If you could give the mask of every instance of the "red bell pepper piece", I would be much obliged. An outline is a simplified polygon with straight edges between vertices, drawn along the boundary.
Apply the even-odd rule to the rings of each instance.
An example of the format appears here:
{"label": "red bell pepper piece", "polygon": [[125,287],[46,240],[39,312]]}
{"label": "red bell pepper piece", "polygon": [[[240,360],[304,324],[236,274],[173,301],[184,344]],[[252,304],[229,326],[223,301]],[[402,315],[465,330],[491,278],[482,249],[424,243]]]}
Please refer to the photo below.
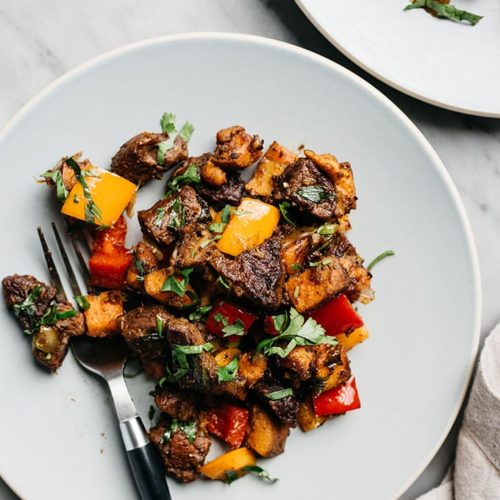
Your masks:
{"label": "red bell pepper piece", "polygon": [[[240,336],[245,335],[257,318],[256,315],[238,306],[225,302],[221,302],[213,308],[210,312],[205,325],[207,332],[218,337],[227,337],[231,342],[238,341]],[[222,330],[234,330],[236,334],[229,336],[227,331]]]}
{"label": "red bell pepper piece", "polygon": [[113,227],[97,231],[95,235],[93,252],[89,261],[90,281],[93,286],[111,289],[122,289],[125,285],[126,272],[132,261],[133,257],[125,247],[125,243],[127,228],[126,221],[122,215],[113,226]]}
{"label": "red bell pepper piece", "polygon": [[207,412],[207,429],[209,432],[225,441],[232,448],[239,448],[244,440],[246,432],[249,417],[249,413],[247,409],[224,402],[221,406],[211,409]]}
{"label": "red bell pepper piece", "polygon": [[264,320],[263,325],[264,323],[264,331],[268,334],[273,336],[277,336],[280,332],[277,331],[275,326],[273,317],[271,316],[267,316]]}
{"label": "red bell pepper piece", "polygon": [[310,316],[318,322],[325,330],[328,335],[333,336],[343,333],[348,333],[364,325],[363,321],[356,311],[355,311],[350,302],[345,295],[341,294],[326,303],[318,309],[310,313]]}
{"label": "red bell pepper piece", "polygon": [[313,397],[313,403],[315,414],[318,416],[323,416],[341,414],[356,409],[360,408],[361,404],[355,380],[353,376],[346,382],[339,386]]}

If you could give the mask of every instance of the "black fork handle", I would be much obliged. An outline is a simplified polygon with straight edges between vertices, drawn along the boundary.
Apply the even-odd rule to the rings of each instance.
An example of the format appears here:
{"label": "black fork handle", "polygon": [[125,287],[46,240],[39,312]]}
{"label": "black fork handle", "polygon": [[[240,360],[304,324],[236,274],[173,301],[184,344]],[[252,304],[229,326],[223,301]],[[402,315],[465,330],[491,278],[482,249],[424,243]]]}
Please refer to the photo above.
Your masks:
{"label": "black fork handle", "polygon": [[128,459],[140,496],[142,500],[171,500],[171,498],[165,476],[165,471],[158,450],[148,439],[144,426],[140,417],[136,416],[120,423],[120,427]]}

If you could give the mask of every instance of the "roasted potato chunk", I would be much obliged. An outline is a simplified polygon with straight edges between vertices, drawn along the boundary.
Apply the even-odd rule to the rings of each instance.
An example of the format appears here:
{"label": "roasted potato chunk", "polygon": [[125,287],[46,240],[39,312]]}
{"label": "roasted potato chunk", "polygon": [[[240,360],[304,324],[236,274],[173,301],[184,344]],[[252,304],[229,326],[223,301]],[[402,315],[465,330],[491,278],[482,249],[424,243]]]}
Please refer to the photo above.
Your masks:
{"label": "roasted potato chunk", "polygon": [[161,291],[166,281],[170,277],[179,281],[183,279],[179,276],[174,276],[174,273],[168,269],[160,269],[144,277],[144,285],[146,293],[162,304],[179,309],[184,309],[195,306],[198,302],[198,296],[193,288],[189,283],[185,287],[185,293],[181,296],[173,291]]}
{"label": "roasted potato chunk", "polygon": [[92,337],[104,337],[116,334],[120,332],[120,319],[124,312],[124,297],[122,293],[118,291],[105,291],[95,295],[87,295],[86,299],[89,305],[88,309],[84,311],[84,315],[87,326],[87,334]]}
{"label": "roasted potato chunk", "polygon": [[247,387],[251,388],[264,377],[267,367],[267,358],[262,354],[244,353],[239,360],[239,374],[246,382]]}
{"label": "roasted potato chunk", "polygon": [[298,424],[302,431],[307,432],[315,429],[322,425],[328,418],[324,416],[316,416],[312,403],[311,399],[308,398],[300,402],[299,406],[298,415]]}
{"label": "roasted potato chunk", "polygon": [[263,457],[272,457],[280,454],[284,451],[286,440],[289,434],[289,430],[288,426],[282,424],[262,407],[258,404],[254,404],[251,408],[248,433],[246,439],[247,446]]}
{"label": "roasted potato chunk", "polygon": [[301,313],[309,311],[315,308],[328,299],[339,293],[348,286],[349,282],[345,270],[336,259],[326,265],[322,265],[306,270],[300,274],[291,276],[286,284],[286,290],[295,308]]}
{"label": "roasted potato chunk", "polygon": [[223,185],[227,183],[227,176],[225,172],[220,167],[216,165],[210,160],[209,160],[201,167],[200,172],[201,176],[204,181],[213,186],[218,187]]}
{"label": "roasted potato chunk", "polygon": [[251,179],[246,185],[247,191],[254,196],[270,197],[273,190],[273,178],[282,174],[286,166],[296,161],[297,156],[275,141],[270,146],[260,161]]}
{"label": "roasted potato chunk", "polygon": [[234,126],[221,130],[216,134],[217,146],[211,161],[220,167],[230,169],[243,169],[248,167],[258,160],[262,153],[263,145],[263,141],[256,135],[252,136],[246,132],[244,128],[240,126]]}

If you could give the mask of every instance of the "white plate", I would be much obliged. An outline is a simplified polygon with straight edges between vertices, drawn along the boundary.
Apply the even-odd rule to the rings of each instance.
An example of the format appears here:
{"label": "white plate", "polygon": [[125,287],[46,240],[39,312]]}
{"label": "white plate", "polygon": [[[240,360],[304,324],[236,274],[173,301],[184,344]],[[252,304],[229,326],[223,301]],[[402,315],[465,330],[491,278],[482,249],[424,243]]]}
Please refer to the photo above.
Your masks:
{"label": "white plate", "polygon": [[453,1],[454,6],[485,16],[476,26],[434,18],[422,9],[403,11],[409,0],[375,2],[371,0],[337,0],[333,1],[317,0],[295,0],[311,21],[332,44],[360,67],[387,84],[411,96],[440,107],[474,115],[500,118],[500,4],[497,0]]}
{"label": "white plate", "polygon": [[[105,168],[120,145],[138,131],[158,129],[162,111],[177,112],[179,123],[189,118],[197,128],[189,148],[194,155],[212,149],[215,130],[238,122],[269,141],[276,139],[293,148],[303,143],[314,150],[334,152],[340,159],[352,162],[358,186],[359,208],[353,216],[352,240],[368,260],[389,247],[398,254],[375,267],[376,302],[362,310],[372,338],[352,353],[352,365],[361,393],[363,409],[329,422],[310,434],[293,431],[284,454],[263,464],[281,481],[271,486],[247,477],[230,486],[202,481],[183,487],[171,481],[174,500],[190,498],[220,499],[321,498],[388,498],[401,492],[422,470],[445,437],[461,404],[477,346],[480,305],[479,274],[472,236],[459,197],[440,160],[417,129],[391,102],[361,79],[324,58],[286,44],[249,36],[222,34],[197,34],[167,37],[135,44],[92,61],[55,82],[16,116],[0,137],[2,254],[0,276],[19,271],[47,278],[35,232],[37,224],[47,226],[54,214],[49,192],[34,182],[34,176],[51,166],[60,156],[80,150]],[[0,474],[20,496],[35,500],[134,499],[135,492],[118,437],[115,420],[103,386],[78,368],[70,354],[57,376],[49,376],[32,365],[28,344],[11,315],[1,309],[0,398],[2,409],[0,432]],[[149,408],[151,384],[135,378],[130,386],[143,416]],[[143,191],[137,205],[146,206],[160,195],[164,183],[159,182]]]}

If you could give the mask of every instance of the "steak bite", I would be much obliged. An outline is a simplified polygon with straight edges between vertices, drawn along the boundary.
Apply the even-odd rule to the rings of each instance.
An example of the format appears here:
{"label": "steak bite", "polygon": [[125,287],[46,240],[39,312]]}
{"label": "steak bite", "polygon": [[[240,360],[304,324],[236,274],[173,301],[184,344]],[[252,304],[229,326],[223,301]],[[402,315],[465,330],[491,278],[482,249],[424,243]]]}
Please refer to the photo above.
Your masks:
{"label": "steak bite", "polygon": [[228,128],[219,130],[216,136],[217,144],[212,160],[217,165],[223,168],[230,169],[243,169],[248,167],[258,160],[262,154],[263,146],[263,142],[258,135],[249,135],[242,126],[233,126]]}
{"label": "steak bite", "polygon": [[195,393],[184,390],[181,391],[174,386],[169,385],[157,388],[155,395],[155,403],[159,410],[167,415],[180,421],[189,421],[196,418],[196,397]]}
{"label": "steak bite", "polygon": [[186,141],[179,136],[175,137],[172,148],[165,152],[163,164],[159,164],[157,161],[158,150],[159,144],[169,138],[168,134],[160,133],[143,132],[129,139],[119,150],[112,159],[111,164],[111,170],[115,173],[127,179],[136,184],[144,184],[152,179],[161,179],[168,169],[182,161],[188,157],[188,150]]}
{"label": "steak bite", "polygon": [[334,155],[328,154],[322,154],[318,155],[309,150],[305,150],[304,153],[306,157],[314,162],[316,166],[322,170],[330,179],[334,183],[336,195],[336,205],[335,214],[338,219],[349,213],[351,210],[356,208],[357,199],[353,173],[350,164],[346,162],[339,163]]}
{"label": "steak bite", "polygon": [[325,250],[325,255],[338,259],[339,264],[342,266],[347,276],[348,282],[346,288],[342,291],[348,297],[351,302],[358,300],[363,303],[368,303],[374,298],[374,294],[371,288],[371,274],[363,265],[363,260],[358,254],[355,248],[343,234],[338,233],[334,236],[332,244]]}
{"label": "steak bite", "polygon": [[203,183],[198,186],[198,193],[210,203],[218,207],[228,204],[233,205],[238,205],[243,197],[245,185],[242,179],[237,174],[227,173],[227,182],[220,186],[216,187]]}
{"label": "steak bite", "polygon": [[155,271],[159,268],[159,259],[152,246],[144,241],[140,241],[133,249],[133,259],[127,271],[126,280],[128,286],[137,290],[144,290],[144,277],[149,274]]}
{"label": "steak bite", "polygon": [[324,220],[336,219],[336,194],[334,186],[331,180],[310,160],[302,158],[287,167],[282,174],[273,178],[274,184],[273,197],[278,202],[287,201],[299,209],[317,218]]}
{"label": "steak bite", "polygon": [[175,318],[164,309],[164,306],[149,306],[139,307],[130,311],[121,318],[121,329],[122,335],[131,349],[137,353],[145,368],[146,373],[156,379],[160,379],[163,375],[166,358],[170,350],[168,344],[165,339],[159,335],[158,328],[159,321],[166,325]]}
{"label": "steak bite", "polygon": [[149,432],[149,438],[154,445],[159,449],[167,473],[171,475],[181,482],[186,483],[196,480],[200,474],[200,469],[204,462],[210,448],[211,442],[206,431],[204,422],[199,421],[195,421],[184,424],[177,421],[164,418],[158,425],[152,428]]}
{"label": "steak bite", "polygon": [[169,245],[181,234],[189,233],[195,229],[198,222],[203,222],[208,220],[208,208],[205,201],[198,197],[192,187],[188,186],[183,186],[179,191],[159,201],[149,209],[138,212],[138,218],[143,232],[157,242],[164,245]]}
{"label": "steak bite", "polygon": [[297,423],[297,416],[299,405],[298,401],[293,394],[275,399],[273,397],[273,393],[276,393],[285,389],[280,383],[270,378],[266,378],[258,383],[254,388],[254,389],[261,398],[268,406],[280,421],[290,427],[295,427]]}
{"label": "steak bite", "polygon": [[227,293],[236,297],[248,299],[257,305],[269,309],[275,309],[281,306],[284,302],[283,286],[284,272],[281,256],[281,241],[273,236],[260,245],[244,252],[234,259],[221,255],[211,259],[210,263],[228,285]]}
{"label": "steak bite", "polygon": [[47,310],[51,302],[55,299],[56,293],[56,289],[43,283],[30,275],[20,275],[17,274],[5,277],[2,282],[5,298],[8,308],[12,310],[17,318],[23,330],[31,332],[36,326]]}
{"label": "steak bite", "polygon": [[69,339],[73,336],[83,335],[85,332],[85,323],[83,315],[75,310],[71,304],[67,303],[59,303],[52,306],[53,319],[46,317],[47,324],[41,326],[33,336],[32,343],[32,353],[36,361],[46,368],[53,372],[57,370],[61,365],[67,353],[69,344]]}
{"label": "steak bite", "polygon": [[171,257],[170,264],[180,269],[189,268],[203,268],[209,261],[209,259],[216,255],[220,255],[220,251],[218,250],[214,236],[210,231],[201,228],[190,233],[183,234],[177,243]]}
{"label": "steak bite", "polygon": [[[178,381],[178,387],[191,389],[205,393],[218,394],[226,394],[242,400],[246,398],[246,386],[245,381],[242,377],[238,376],[232,381],[224,382],[219,382],[218,377],[218,365],[213,355],[203,350],[199,353],[186,355],[186,361],[189,365],[189,369]],[[193,324],[183,318],[175,318],[168,323],[166,335],[172,351],[175,351],[175,346],[194,346],[206,344],[206,339],[200,330]],[[175,372],[183,363],[173,355],[172,358],[172,372]]]}

